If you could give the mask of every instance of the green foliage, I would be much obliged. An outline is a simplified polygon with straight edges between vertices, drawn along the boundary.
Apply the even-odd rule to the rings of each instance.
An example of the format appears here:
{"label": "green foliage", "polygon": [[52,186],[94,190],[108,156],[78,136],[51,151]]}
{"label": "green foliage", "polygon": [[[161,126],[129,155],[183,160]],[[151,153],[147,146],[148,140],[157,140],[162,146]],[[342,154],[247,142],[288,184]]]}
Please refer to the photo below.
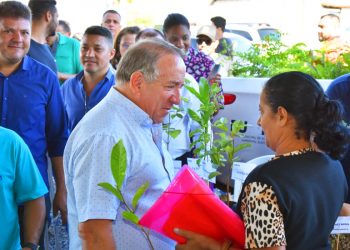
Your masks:
{"label": "green foliage", "polygon": [[148,188],[149,187],[149,183],[147,182],[144,184],[139,188],[138,189],[135,194],[132,201],[132,206],[133,210],[136,210],[137,205],[139,200]]}
{"label": "green foliage", "polygon": [[[220,132],[217,133],[217,137],[211,142],[211,126],[210,126],[213,116],[217,111],[217,107],[211,100],[218,94],[220,90],[215,83],[211,86],[205,78],[201,78],[199,84],[199,92],[188,86],[185,87],[198,98],[201,103],[199,113],[192,110],[188,110],[189,116],[200,125],[200,128],[190,133],[191,138],[194,134],[199,134],[198,138],[192,142],[191,146],[197,146],[194,152],[198,158],[198,163],[205,159],[211,158],[211,162],[217,167],[224,166],[226,162],[231,166],[232,166],[234,158],[234,153],[249,146],[249,144],[240,144],[238,148],[234,146],[234,137],[244,135],[238,131],[243,129],[246,125],[241,121],[235,121],[230,129],[229,121],[225,118],[221,118],[212,124],[213,128],[217,128]],[[214,172],[214,176],[218,174],[218,172]]]}
{"label": "green foliage", "polygon": [[122,214],[123,218],[137,225],[139,223],[139,219],[133,212],[127,211],[123,211]]}
{"label": "green foliage", "polygon": [[100,183],[97,185],[107,190],[113,194],[121,201],[123,200],[122,194],[121,194],[120,190],[116,188],[112,185],[110,183],[102,182],[104,183]]}
{"label": "green foliage", "polygon": [[151,241],[150,242],[149,232],[142,227],[138,225],[139,221],[138,217],[135,213],[137,206],[138,202],[149,186],[148,182],[144,183],[136,192],[134,195],[131,206],[126,202],[124,196],[122,192],[122,188],[125,178],[127,166],[127,156],[125,147],[122,140],[119,140],[112,150],[110,159],[110,163],[112,175],[115,182],[117,186],[104,182],[97,185],[110,192],[117,197],[120,202],[126,207],[126,210],[122,212],[123,219],[127,220],[135,224],[140,227],[140,230],[144,233],[149,244],[151,249],[155,249],[154,248]]}
{"label": "green foliage", "polygon": [[[171,114],[169,112],[168,121],[169,123],[165,124],[163,122],[163,129],[168,135],[174,139],[178,137],[181,132],[182,131],[171,127],[170,128],[170,121],[176,117],[181,118],[179,119],[183,118],[183,113],[182,115],[183,109],[177,106],[172,106],[171,110],[175,112]],[[190,101],[186,98],[181,97],[181,100],[184,102],[188,103]],[[167,141],[169,142],[169,137]]]}
{"label": "green foliage", "polygon": [[123,182],[125,178],[125,174],[127,165],[126,160],[127,162],[126,152],[125,148],[123,144],[122,140],[119,140],[117,144],[113,147],[111,154],[111,159],[110,163],[111,167],[111,171],[114,179],[115,180],[117,185],[117,189],[121,189]]}
{"label": "green foliage", "polygon": [[[237,160],[235,153],[250,146],[250,144],[246,143],[235,145],[234,140],[236,136],[242,137],[243,135],[240,131],[245,128],[244,122],[238,120],[233,123],[231,128],[228,121],[226,118],[221,118],[216,121],[210,126],[213,116],[217,111],[218,105],[213,101],[221,89],[215,83],[211,86],[205,78],[201,78],[199,84],[199,92],[189,86],[185,86],[188,90],[198,98],[201,103],[199,111],[188,110],[189,116],[200,125],[200,128],[190,133],[191,137],[197,134],[199,134],[198,138],[194,139],[190,147],[196,146],[194,152],[198,159],[197,164],[201,165],[202,161],[206,162],[210,159],[214,169],[225,165],[232,167],[235,160]],[[216,137],[212,140],[211,131],[212,127],[217,129]],[[222,173],[215,171],[209,174],[209,179],[221,174]],[[226,183],[227,195],[229,197],[229,182],[232,178],[228,178],[228,182]]]}
{"label": "green foliage", "polygon": [[304,43],[298,43],[290,47],[288,47],[279,40],[271,39],[265,41],[261,44],[255,44],[245,53],[234,53],[234,59],[230,74],[234,76],[247,77],[270,77],[279,73],[290,71],[300,71],[311,75],[317,79],[332,79],[349,72],[350,58],[350,53],[341,55],[335,63],[326,60],[325,52],[316,50],[314,51],[308,49]]}
{"label": "green foliage", "polygon": [[[219,88],[211,87],[208,82],[206,78],[200,78],[199,85],[199,91],[190,86],[186,85],[185,86],[187,90],[197,97],[200,102],[200,108],[198,112],[188,109],[188,113],[192,120],[196,121],[200,126],[200,128],[190,133],[190,137],[195,134],[199,134],[198,138],[197,138],[191,143],[190,147],[197,146],[194,152],[198,158],[198,164],[204,160],[208,160],[210,155],[210,151],[208,149],[208,145],[210,144],[211,136],[210,129],[211,129],[210,125],[211,119],[217,110],[216,105],[211,101],[212,97],[217,96]],[[216,86],[215,82],[213,85]]]}
{"label": "green foliage", "polygon": [[244,136],[240,131],[246,127],[243,121],[237,120],[232,123],[231,130],[229,130],[229,123],[227,119],[222,117],[213,123],[213,127],[217,128],[219,132],[216,132],[217,138],[213,142],[213,146],[211,149],[210,155],[215,157],[212,157],[212,162],[217,166],[225,166],[225,162],[230,166],[232,166],[234,159],[234,155],[239,151],[251,146],[249,143],[242,143],[235,146],[234,142],[234,138],[239,136],[240,137]]}
{"label": "green foliage", "polygon": [[170,128],[170,124],[163,124],[163,130],[166,131],[167,134],[174,139],[181,133],[181,130],[177,130],[171,127]]}

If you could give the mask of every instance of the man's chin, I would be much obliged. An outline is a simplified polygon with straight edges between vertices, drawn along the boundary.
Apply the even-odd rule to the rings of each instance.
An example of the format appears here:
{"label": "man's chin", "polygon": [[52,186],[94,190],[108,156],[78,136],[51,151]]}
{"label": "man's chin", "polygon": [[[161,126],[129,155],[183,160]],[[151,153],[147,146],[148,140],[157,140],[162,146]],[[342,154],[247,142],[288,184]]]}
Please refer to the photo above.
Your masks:
{"label": "man's chin", "polygon": [[13,65],[17,64],[23,59],[24,55],[22,56],[15,57],[8,59],[9,64]]}

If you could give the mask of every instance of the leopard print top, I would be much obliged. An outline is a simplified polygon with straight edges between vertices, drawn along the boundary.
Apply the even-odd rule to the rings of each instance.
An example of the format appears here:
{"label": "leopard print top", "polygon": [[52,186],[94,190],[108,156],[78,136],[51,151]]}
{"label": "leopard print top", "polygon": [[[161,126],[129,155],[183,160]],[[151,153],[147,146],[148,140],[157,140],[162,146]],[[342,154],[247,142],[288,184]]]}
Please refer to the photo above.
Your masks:
{"label": "leopard print top", "polygon": [[265,184],[253,182],[247,185],[243,191],[244,192],[242,198],[241,209],[245,226],[245,233],[246,237],[245,248],[251,249],[252,248],[259,248],[277,246],[282,246],[286,245],[286,239],[284,229],[283,216],[279,209],[273,189]]}
{"label": "leopard print top", "polygon": [[[245,226],[245,233],[246,237],[245,244],[245,248],[251,249],[252,248],[259,248],[281,246],[285,246],[287,245],[285,233],[283,215],[280,211],[275,193],[271,186],[258,182],[253,182],[247,184],[242,192],[240,209],[242,214]],[[288,153],[283,155],[276,156],[272,160],[287,156],[305,153],[314,150],[310,148],[306,148]]]}

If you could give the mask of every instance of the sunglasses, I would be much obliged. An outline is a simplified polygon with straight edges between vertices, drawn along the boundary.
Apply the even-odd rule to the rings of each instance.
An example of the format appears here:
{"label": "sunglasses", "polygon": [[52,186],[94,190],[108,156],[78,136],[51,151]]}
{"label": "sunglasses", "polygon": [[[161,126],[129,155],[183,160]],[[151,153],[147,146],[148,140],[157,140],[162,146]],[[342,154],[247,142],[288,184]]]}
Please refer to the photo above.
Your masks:
{"label": "sunglasses", "polygon": [[200,38],[196,39],[198,45],[200,45],[204,42],[207,46],[210,46],[212,43],[211,39],[207,39]]}

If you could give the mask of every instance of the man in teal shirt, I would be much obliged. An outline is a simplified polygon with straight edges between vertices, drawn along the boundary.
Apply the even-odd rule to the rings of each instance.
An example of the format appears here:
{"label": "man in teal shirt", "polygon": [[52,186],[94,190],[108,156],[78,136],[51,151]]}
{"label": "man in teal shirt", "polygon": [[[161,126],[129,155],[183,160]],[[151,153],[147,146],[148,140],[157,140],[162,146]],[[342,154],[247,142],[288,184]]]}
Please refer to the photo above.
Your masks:
{"label": "man in teal shirt", "polygon": [[80,62],[80,43],[75,39],[66,36],[58,32],[57,31],[54,35],[47,38],[47,41],[50,46],[51,51],[56,60],[58,71],[58,76],[61,83],[70,78],[75,76],[78,73],[83,70],[83,68]]}
{"label": "man in teal shirt", "polygon": [[[1,165],[0,170],[0,222],[1,220],[0,234],[2,239],[0,242],[0,249],[18,250],[22,248],[29,249],[35,248],[38,243],[43,227],[45,219],[45,203],[44,196],[48,191],[31,154],[28,147],[20,137],[13,131],[0,127],[0,139],[1,143],[0,152]],[[21,231],[23,232],[24,240],[21,248],[20,239],[20,231],[18,215],[17,211],[20,204],[24,204],[24,226]]]}

